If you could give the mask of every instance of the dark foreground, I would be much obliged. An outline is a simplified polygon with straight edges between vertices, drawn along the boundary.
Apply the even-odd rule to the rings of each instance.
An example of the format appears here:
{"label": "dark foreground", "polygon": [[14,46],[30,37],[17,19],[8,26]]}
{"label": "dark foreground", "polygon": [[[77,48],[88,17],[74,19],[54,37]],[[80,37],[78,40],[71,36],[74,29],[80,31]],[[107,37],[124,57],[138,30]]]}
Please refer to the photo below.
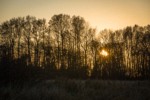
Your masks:
{"label": "dark foreground", "polygon": [[13,83],[2,85],[0,87],[0,100],[149,100],[150,98],[150,82],[148,81],[114,81],[94,80],[48,80],[46,81],[27,82],[23,83]]}

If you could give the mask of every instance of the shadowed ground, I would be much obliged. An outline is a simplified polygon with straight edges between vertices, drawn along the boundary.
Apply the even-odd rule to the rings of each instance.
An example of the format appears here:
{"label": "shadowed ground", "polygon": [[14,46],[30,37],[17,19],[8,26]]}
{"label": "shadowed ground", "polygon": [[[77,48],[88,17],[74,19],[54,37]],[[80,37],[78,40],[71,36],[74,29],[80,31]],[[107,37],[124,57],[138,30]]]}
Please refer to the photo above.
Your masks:
{"label": "shadowed ground", "polygon": [[150,96],[150,82],[148,81],[113,81],[95,80],[46,80],[48,81],[28,82],[22,84],[18,83],[13,83],[5,85],[0,87],[0,100],[149,100]]}

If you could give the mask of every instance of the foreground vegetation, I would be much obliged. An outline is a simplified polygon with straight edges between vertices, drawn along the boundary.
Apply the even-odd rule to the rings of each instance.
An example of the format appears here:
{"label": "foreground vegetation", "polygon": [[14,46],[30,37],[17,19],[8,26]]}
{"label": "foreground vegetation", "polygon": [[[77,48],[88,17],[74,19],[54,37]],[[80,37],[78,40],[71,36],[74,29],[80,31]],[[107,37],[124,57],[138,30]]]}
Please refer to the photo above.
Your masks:
{"label": "foreground vegetation", "polygon": [[97,80],[63,80],[59,79],[59,80],[36,81],[20,83],[10,83],[3,85],[0,86],[0,100],[148,100],[150,97],[150,82],[148,81],[123,81]]}

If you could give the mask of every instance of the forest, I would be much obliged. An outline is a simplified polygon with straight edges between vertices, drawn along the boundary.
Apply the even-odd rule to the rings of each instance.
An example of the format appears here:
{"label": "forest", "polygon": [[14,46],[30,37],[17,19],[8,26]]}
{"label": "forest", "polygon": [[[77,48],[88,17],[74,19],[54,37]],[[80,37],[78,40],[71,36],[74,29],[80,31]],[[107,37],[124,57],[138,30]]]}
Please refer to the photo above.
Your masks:
{"label": "forest", "polygon": [[116,30],[105,29],[98,32],[96,28],[92,28],[88,22],[84,18],[80,16],[72,16],[65,14],[60,14],[56,15],[53,15],[48,22],[44,19],[39,19],[35,17],[30,15],[23,17],[13,18],[0,24],[0,80],[5,81],[19,80],[46,79],[95,79],[126,80],[149,80],[150,78],[150,25],[144,26],[135,25],[133,26],[128,26],[122,29]]}

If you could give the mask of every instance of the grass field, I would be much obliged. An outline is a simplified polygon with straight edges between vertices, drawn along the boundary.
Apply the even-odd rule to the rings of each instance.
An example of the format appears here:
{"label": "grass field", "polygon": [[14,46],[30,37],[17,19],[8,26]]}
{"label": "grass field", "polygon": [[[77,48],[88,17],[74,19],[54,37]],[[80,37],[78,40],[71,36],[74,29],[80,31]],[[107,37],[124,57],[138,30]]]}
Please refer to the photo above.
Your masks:
{"label": "grass field", "polygon": [[47,81],[27,82],[23,84],[15,83],[12,84],[12,83],[2,86],[1,84],[0,88],[0,100],[150,100],[150,82],[148,81],[123,81],[95,80],[47,80]]}

